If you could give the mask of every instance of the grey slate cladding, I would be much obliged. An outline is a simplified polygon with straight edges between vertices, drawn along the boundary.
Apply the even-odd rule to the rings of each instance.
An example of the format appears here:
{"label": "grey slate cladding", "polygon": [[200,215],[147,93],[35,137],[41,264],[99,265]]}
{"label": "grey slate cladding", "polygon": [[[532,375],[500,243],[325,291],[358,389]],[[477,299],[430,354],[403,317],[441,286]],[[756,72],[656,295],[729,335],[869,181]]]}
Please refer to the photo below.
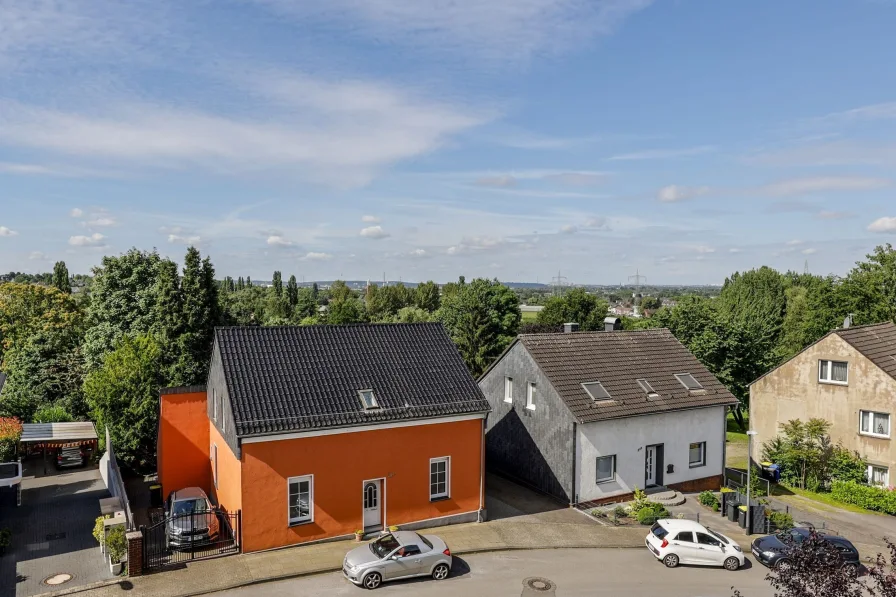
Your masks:
{"label": "grey slate cladding", "polygon": [[[554,334],[523,334],[519,339],[576,419],[582,423],[686,409],[737,404],[737,399],[666,328],[635,331],[607,331]],[[581,384],[600,381],[612,400],[594,401]],[[674,375],[689,372],[704,388],[699,390],[687,390]],[[649,398],[637,379],[645,379],[659,396]]]}
{"label": "grey slate cladding", "polygon": [[[215,341],[220,352],[237,435],[241,437],[265,434],[371,424],[488,412],[489,405],[442,325],[438,323],[416,324],[371,324],[332,326],[272,327],[236,327],[215,329]],[[374,389],[380,408],[365,411],[358,394],[360,389]]]}

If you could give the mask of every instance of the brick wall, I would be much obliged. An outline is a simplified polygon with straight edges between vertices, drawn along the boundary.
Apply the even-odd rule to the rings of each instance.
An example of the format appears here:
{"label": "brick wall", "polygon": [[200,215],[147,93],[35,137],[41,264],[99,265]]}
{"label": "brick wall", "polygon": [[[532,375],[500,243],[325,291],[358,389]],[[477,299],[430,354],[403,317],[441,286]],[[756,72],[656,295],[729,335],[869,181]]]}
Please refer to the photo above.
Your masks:
{"label": "brick wall", "polygon": [[712,491],[718,491],[723,485],[723,475],[717,475],[709,477],[667,485],[668,489],[673,489],[683,493],[688,493],[699,492],[707,490]]}
{"label": "brick wall", "polygon": [[128,544],[128,576],[138,576],[142,575],[143,557],[143,534],[139,531],[127,532],[126,537]]}

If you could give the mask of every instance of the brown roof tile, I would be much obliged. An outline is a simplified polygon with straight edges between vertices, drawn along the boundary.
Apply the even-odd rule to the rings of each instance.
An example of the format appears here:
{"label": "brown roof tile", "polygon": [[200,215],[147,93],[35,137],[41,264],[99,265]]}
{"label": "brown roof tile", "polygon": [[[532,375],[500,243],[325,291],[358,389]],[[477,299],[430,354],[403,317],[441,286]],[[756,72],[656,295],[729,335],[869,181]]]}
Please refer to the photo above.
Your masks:
{"label": "brown roof tile", "polygon": [[876,365],[892,377],[896,378],[896,325],[890,321],[885,323],[851,327],[843,329],[839,329],[834,332],[864,355]]}
{"label": "brown roof tile", "polygon": [[[634,331],[582,332],[559,334],[526,334],[518,337],[570,410],[582,422],[587,422],[695,408],[736,404],[737,400],[666,328]],[[580,384],[599,380],[614,400],[605,402],[594,402]],[[703,390],[687,391],[674,375],[679,373],[689,373],[703,385]],[[646,379],[659,396],[650,398],[638,384],[637,379]]]}

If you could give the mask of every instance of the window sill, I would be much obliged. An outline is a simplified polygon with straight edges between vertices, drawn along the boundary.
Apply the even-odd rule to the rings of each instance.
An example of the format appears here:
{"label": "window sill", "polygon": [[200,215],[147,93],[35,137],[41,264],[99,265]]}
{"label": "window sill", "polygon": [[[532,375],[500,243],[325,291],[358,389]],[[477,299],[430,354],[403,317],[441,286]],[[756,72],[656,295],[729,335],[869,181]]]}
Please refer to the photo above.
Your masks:
{"label": "window sill", "polygon": [[445,501],[450,499],[450,496],[446,495],[446,496],[431,497],[430,500],[431,503],[436,502]]}
{"label": "window sill", "polygon": [[824,380],[818,379],[818,383],[827,385],[848,386],[848,382],[844,382],[828,380]]}
{"label": "window sill", "polygon": [[689,464],[689,469],[699,468],[702,467],[706,466],[706,464],[704,461],[703,463],[695,464]]}
{"label": "window sill", "polygon": [[513,402],[514,401],[505,399],[503,402],[506,404],[513,404]]}
{"label": "window sill", "polygon": [[601,485],[615,482],[616,480],[615,476],[612,478],[610,478],[602,480],[596,480],[596,485]]}
{"label": "window sill", "polygon": [[880,439],[890,439],[891,437],[892,436],[886,435],[884,435],[873,433],[859,431],[859,435],[866,437],[868,437]]}
{"label": "window sill", "polygon": [[310,519],[308,520],[307,520],[291,522],[288,524],[288,528],[296,527],[311,524],[315,521]]}
{"label": "window sill", "polygon": [[536,409],[536,407],[534,406],[528,406],[528,404],[525,408],[530,411],[535,411]]}

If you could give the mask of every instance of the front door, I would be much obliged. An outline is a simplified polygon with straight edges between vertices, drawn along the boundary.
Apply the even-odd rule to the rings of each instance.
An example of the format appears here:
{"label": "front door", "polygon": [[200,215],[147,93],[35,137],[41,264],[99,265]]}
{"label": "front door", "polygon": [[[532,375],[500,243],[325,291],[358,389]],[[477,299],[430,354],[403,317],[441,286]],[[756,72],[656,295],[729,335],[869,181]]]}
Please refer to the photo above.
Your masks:
{"label": "front door", "polygon": [[656,446],[648,446],[645,448],[646,456],[645,454],[646,464],[646,471],[645,486],[648,487],[656,484]]}
{"label": "front door", "polygon": [[363,519],[364,531],[367,532],[382,530],[383,526],[382,521],[382,490],[381,480],[365,481],[363,487]]}

